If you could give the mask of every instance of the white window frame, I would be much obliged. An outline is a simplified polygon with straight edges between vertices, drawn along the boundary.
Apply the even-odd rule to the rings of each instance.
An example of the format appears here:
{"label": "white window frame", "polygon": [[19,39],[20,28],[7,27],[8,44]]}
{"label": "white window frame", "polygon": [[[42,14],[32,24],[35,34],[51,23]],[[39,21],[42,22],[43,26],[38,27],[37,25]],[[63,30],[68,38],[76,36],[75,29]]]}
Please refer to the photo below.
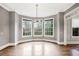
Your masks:
{"label": "white window frame", "polygon": [[[35,32],[34,29],[34,20],[33,22],[33,37],[43,37],[43,19],[39,19],[37,20],[42,20],[42,35],[35,35],[34,32]],[[35,20],[37,19],[33,19]]]}
{"label": "white window frame", "polygon": [[[54,37],[54,18],[46,18],[40,19],[38,20],[42,20],[42,35],[34,35],[34,26],[33,28],[34,24],[34,19],[26,18],[23,17],[22,19],[22,23],[23,23],[23,19],[30,20],[32,21],[31,28],[31,35],[29,35],[23,36],[23,24],[22,27],[22,37]],[[53,19],[53,35],[45,35],[45,20],[49,20],[47,19]]]}
{"label": "white window frame", "polygon": [[28,35],[24,36],[23,33],[23,21],[24,23],[23,19],[30,20],[32,21],[32,19],[26,18],[22,18],[22,37],[32,37],[32,33],[33,35],[32,30],[32,23],[31,26],[31,35]]}
{"label": "white window frame", "polygon": [[[54,37],[54,18],[45,18],[44,21],[44,37]],[[45,35],[45,20],[49,20],[47,19],[53,19],[53,35]]]}
{"label": "white window frame", "polygon": [[72,38],[79,38],[79,36],[73,36],[73,32],[73,28],[71,29],[72,31],[71,33],[72,33],[72,34],[71,34]]}
{"label": "white window frame", "polygon": [[[79,38],[79,36],[73,36],[73,30],[73,25],[71,28],[71,37],[74,38]],[[76,28],[78,27],[74,27],[75,28]],[[72,19],[71,18],[71,20],[72,20]],[[71,24],[72,24],[72,23],[71,22]]]}

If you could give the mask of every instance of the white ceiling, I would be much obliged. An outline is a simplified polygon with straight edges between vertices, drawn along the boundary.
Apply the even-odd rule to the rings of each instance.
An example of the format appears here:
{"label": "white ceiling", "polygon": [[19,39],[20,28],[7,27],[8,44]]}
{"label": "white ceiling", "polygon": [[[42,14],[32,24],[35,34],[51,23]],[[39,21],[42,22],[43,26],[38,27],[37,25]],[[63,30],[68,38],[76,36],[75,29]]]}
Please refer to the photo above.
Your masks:
{"label": "white ceiling", "polygon": [[[73,5],[75,3],[38,3],[39,7],[38,5],[38,17],[43,17],[57,14],[59,12],[63,12],[64,11]],[[22,15],[24,15],[34,17],[36,16],[36,6],[35,5],[37,4],[33,3],[4,3],[4,5],[5,5],[11,9],[16,11],[18,13]]]}

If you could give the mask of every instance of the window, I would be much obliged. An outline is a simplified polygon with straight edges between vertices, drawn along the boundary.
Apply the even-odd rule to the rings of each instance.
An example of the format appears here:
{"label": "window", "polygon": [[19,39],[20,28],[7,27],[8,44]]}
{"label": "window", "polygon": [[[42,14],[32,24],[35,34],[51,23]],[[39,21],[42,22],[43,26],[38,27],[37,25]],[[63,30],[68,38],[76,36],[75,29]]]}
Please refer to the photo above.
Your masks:
{"label": "window", "polygon": [[79,36],[79,17],[76,17],[72,19],[72,36]]}
{"label": "window", "polygon": [[42,24],[42,20],[36,20],[38,21],[34,21],[34,29],[33,27],[34,31],[34,35],[42,35],[42,29],[43,31],[42,27],[43,25]]}
{"label": "window", "polygon": [[44,21],[45,28],[44,32],[45,30],[45,35],[49,36],[53,36],[54,31],[52,30],[54,30],[53,26],[54,28],[53,24],[54,26],[53,19],[49,19]]}
{"label": "window", "polygon": [[73,36],[79,36],[79,28],[73,28]]}
{"label": "window", "polygon": [[38,36],[49,36],[53,37],[54,35],[54,19],[53,18],[49,19],[51,18],[44,20],[45,19],[40,19],[32,21],[32,18],[31,20],[27,19],[24,18],[22,21],[22,36],[26,36],[24,37],[28,36],[26,37],[31,36],[35,36],[33,37]]}
{"label": "window", "polygon": [[23,36],[31,36],[32,34],[32,30],[31,32],[32,28],[32,21],[31,20],[23,19],[22,25],[23,29]]}

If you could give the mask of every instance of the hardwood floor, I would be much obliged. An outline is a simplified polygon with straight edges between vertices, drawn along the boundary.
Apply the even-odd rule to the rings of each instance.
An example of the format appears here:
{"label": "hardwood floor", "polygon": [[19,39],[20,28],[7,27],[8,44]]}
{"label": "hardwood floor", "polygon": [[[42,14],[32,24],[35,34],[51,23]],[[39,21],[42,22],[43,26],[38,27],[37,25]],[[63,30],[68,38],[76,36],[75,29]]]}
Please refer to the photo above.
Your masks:
{"label": "hardwood floor", "polygon": [[58,45],[54,43],[44,42],[30,42],[26,43],[22,43],[17,45],[18,46],[8,47],[0,51],[0,55],[3,56],[70,56],[71,55],[71,51],[74,47],[75,48],[79,47],[79,45],[69,45],[65,46],[61,45]]}

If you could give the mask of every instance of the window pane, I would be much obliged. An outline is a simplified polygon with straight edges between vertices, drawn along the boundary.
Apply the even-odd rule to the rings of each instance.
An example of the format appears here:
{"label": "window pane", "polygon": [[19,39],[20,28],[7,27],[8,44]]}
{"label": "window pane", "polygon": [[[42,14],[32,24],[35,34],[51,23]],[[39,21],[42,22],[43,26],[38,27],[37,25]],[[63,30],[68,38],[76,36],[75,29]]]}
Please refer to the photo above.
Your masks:
{"label": "window pane", "polygon": [[42,32],[35,32],[35,35],[41,35]]}
{"label": "window pane", "polygon": [[28,20],[23,20],[23,24],[22,22],[23,28],[23,36],[31,35],[31,29],[32,21]]}
{"label": "window pane", "polygon": [[73,28],[73,36],[79,36],[78,32],[79,30],[79,28]]}
{"label": "window pane", "polygon": [[[23,36],[33,35],[32,34],[31,30],[32,32],[33,30],[33,34],[36,35],[42,35],[43,32],[41,31],[44,30],[45,34],[45,35],[49,35],[52,36],[53,34],[53,27],[54,23],[53,25],[53,19],[49,19],[44,21],[44,25],[43,24],[43,20],[40,20],[33,22],[30,20],[25,19],[25,21],[24,19],[22,24],[23,28]],[[45,31],[44,28],[42,28],[45,24]],[[33,25],[33,29],[32,27]],[[32,23],[33,23],[33,24],[32,25]]]}
{"label": "window pane", "polygon": [[72,32],[73,30],[72,35],[75,36],[79,36],[79,17],[77,16],[73,18],[72,21]]}
{"label": "window pane", "polygon": [[45,23],[45,35],[53,35],[53,19],[48,19],[50,20],[45,20],[44,25]]}
{"label": "window pane", "polygon": [[39,21],[34,22],[34,35],[42,35],[42,20],[37,20]]}

